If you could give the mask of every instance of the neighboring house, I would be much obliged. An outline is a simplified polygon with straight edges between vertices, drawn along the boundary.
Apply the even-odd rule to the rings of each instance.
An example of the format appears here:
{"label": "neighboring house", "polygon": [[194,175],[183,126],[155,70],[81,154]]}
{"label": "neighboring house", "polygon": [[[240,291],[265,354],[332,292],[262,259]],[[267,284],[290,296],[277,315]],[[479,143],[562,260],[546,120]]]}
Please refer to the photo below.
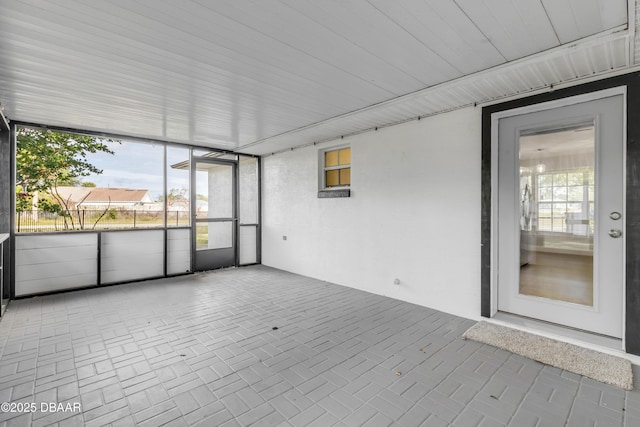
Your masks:
{"label": "neighboring house", "polygon": [[64,186],[57,188],[57,192],[60,197],[66,201],[70,209],[76,209],[99,210],[108,208],[113,209],[135,209],[144,207],[154,202],[148,190],[144,189],[112,188],[88,187],[72,187]]}

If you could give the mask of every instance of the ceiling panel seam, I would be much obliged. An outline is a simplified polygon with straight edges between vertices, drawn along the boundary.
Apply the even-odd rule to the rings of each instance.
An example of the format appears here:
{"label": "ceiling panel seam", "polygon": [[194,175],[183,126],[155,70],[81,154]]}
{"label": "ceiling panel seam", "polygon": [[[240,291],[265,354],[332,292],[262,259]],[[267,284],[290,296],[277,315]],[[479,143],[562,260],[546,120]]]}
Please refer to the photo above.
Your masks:
{"label": "ceiling panel seam", "polygon": [[380,13],[383,15],[397,26],[416,40],[428,50],[433,54],[438,57],[462,75],[463,71],[461,70],[437,52],[427,45],[413,34],[409,31],[392,17],[387,14],[375,5],[371,3],[371,2],[367,0],[368,5],[369,4]]}
{"label": "ceiling panel seam", "polygon": [[500,55],[506,63],[508,60],[500,50],[494,43],[487,35],[475,22],[460,5],[459,5],[457,0],[453,0],[453,2],[456,6],[467,18],[483,36],[494,48]]}
{"label": "ceiling panel seam", "polygon": [[[525,89],[516,89],[515,93],[504,93],[493,98],[494,99],[502,99],[506,96],[511,96],[540,89],[526,83],[520,73],[519,67],[534,66],[537,62],[556,59],[564,61],[569,68],[570,75],[551,83],[555,85],[574,80],[590,75],[597,75],[611,70],[603,70],[585,74],[578,72],[573,61],[573,56],[577,51],[590,49],[599,44],[613,44],[618,40],[628,40],[627,34],[625,30],[616,29],[608,31],[604,35],[590,37],[578,42],[573,43],[520,60],[512,61],[485,71],[467,76],[429,88],[425,89],[349,113],[295,130],[262,140],[247,144],[237,149],[241,151],[266,142],[276,140],[288,135],[299,134],[317,127],[326,125],[335,120],[343,120],[351,116],[365,113],[374,109],[391,107],[396,103],[410,102],[415,98],[432,95],[432,93],[447,87],[458,88],[462,85],[483,78],[489,74],[493,76],[505,73],[515,73],[520,82],[525,85]],[[456,105],[473,105],[474,102],[479,103],[492,101],[492,99],[477,99],[471,103],[459,98]],[[459,96],[455,91],[448,96]],[[622,66],[629,66],[628,61]]]}
{"label": "ceiling panel seam", "polygon": [[538,0],[540,1],[540,4],[548,20],[551,24],[551,26],[554,32],[556,38],[559,44],[563,43],[562,42],[555,27],[555,25],[553,25],[553,22],[550,17],[547,9],[545,6],[543,1],[542,0]]}

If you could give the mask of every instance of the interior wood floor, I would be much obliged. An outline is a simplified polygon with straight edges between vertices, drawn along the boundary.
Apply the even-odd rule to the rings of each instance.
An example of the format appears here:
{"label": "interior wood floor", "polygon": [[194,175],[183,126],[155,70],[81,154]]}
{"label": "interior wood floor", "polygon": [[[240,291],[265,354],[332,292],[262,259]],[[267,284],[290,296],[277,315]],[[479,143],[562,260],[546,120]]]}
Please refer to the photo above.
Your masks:
{"label": "interior wood floor", "polygon": [[520,268],[520,294],[536,296],[585,305],[593,306],[593,258],[589,256],[539,252],[535,252],[532,256],[529,263]]}

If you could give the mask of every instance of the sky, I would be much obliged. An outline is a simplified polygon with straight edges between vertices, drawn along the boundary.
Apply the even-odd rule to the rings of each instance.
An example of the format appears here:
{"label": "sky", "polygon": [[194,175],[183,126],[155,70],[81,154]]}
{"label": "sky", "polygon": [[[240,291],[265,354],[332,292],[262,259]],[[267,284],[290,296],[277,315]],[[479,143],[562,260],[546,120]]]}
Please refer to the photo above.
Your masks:
{"label": "sky", "polygon": [[[163,193],[163,146],[126,141],[119,143],[106,143],[115,154],[99,153],[89,154],[87,158],[89,162],[98,168],[103,170],[103,174],[84,177],[81,181],[94,183],[99,187],[142,189],[149,190],[153,199],[157,200]],[[168,172],[168,188],[189,188],[189,178],[187,170],[178,170],[170,168]],[[188,148],[167,147],[167,160],[170,165],[188,159]]]}

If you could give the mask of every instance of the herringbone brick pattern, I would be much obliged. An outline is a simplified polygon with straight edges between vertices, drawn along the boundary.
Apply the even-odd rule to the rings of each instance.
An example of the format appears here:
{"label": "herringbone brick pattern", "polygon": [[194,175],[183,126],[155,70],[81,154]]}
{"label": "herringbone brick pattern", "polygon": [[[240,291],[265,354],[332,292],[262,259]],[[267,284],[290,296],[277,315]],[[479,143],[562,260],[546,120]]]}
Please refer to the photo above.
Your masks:
{"label": "herringbone brick pattern", "polygon": [[[640,426],[640,392],[625,392],[482,344],[458,338],[474,322],[430,309],[261,266],[255,266],[14,301],[0,325],[0,402],[36,403],[37,412],[0,412],[1,426],[103,426],[249,426],[448,426]],[[42,410],[41,404],[45,403],[78,403],[80,410]]]}

